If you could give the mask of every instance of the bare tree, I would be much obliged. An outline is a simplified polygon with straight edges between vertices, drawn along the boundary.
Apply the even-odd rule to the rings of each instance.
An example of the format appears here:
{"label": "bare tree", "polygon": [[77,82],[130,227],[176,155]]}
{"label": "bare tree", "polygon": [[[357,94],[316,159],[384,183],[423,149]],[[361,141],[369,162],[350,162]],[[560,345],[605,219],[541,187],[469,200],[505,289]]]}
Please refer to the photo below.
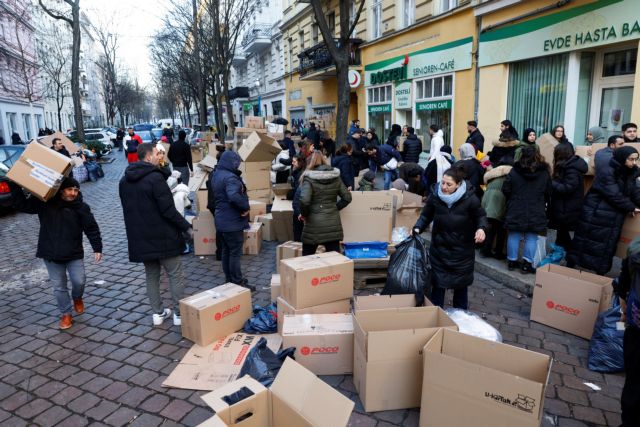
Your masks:
{"label": "bare tree", "polygon": [[334,38],[334,28],[329,28],[326,16],[326,12],[322,6],[333,3],[321,0],[308,0],[313,9],[316,22],[322,34],[325,43],[335,65],[337,76],[338,102],[336,120],[336,144],[339,146],[346,142],[350,96],[350,88],[348,77],[350,59],[354,50],[352,36],[365,4],[365,0],[359,0],[359,4],[352,17],[352,1],[339,1],[340,32],[339,37]]}
{"label": "bare tree", "polygon": [[67,48],[63,40],[65,40],[65,35],[59,27],[52,26],[49,34],[42,34],[42,39],[49,41],[39,45],[38,52],[40,68],[43,73],[46,80],[44,87],[44,94],[47,98],[55,100],[57,113],[58,125],[58,130],[62,130],[62,110],[65,104],[65,99],[70,96],[70,62]]}
{"label": "bare tree", "polygon": [[[72,28],[72,51],[71,74],[71,85],[77,134],[80,140],[84,140],[84,128],[81,101],[80,88],[80,57],[81,35],[80,8],[80,0],[60,0],[55,2],[56,6],[45,6],[42,0],[38,0],[39,4],[46,13],[53,18],[67,23]],[[65,11],[58,8],[60,2],[65,2],[69,9]]]}
{"label": "bare tree", "polygon": [[101,76],[101,90],[105,106],[108,122],[112,124],[118,111],[117,106],[118,92],[117,94],[119,71],[117,61],[117,54],[119,46],[118,35],[109,30],[113,25],[114,20],[112,19],[104,23],[97,25],[92,25],[92,29],[101,48],[101,54],[99,59],[96,63]]}

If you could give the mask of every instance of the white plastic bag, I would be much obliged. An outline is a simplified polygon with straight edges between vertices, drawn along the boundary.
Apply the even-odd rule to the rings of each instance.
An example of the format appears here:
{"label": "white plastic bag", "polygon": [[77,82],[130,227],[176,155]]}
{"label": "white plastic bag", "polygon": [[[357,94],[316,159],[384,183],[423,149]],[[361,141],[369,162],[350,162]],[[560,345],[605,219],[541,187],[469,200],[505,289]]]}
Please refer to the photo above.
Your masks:
{"label": "white plastic bag", "polygon": [[536,247],[536,251],[533,262],[533,268],[537,268],[541,261],[546,258],[547,254],[546,249],[546,236],[538,236]]}
{"label": "white plastic bag", "polygon": [[393,228],[392,235],[392,243],[394,244],[398,244],[403,241],[410,236],[409,230],[405,227],[395,227],[397,228]]}
{"label": "white plastic bag", "polygon": [[461,333],[477,337],[496,342],[502,342],[502,337],[498,330],[485,321],[477,315],[471,312],[460,309],[452,308],[445,309],[445,311],[450,318],[457,324]]}

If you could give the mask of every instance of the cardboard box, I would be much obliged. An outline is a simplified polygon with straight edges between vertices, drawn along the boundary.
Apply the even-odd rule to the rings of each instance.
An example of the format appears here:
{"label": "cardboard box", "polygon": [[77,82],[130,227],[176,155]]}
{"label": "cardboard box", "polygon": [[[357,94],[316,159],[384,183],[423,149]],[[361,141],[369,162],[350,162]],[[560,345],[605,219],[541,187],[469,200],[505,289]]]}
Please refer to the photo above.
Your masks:
{"label": "cardboard box", "polygon": [[485,427],[505,426],[539,427],[542,420],[545,394],[552,363],[549,356],[513,346],[486,340],[451,330],[441,329],[430,340],[424,348],[424,371],[420,420],[420,426],[446,426],[457,427],[470,426]]}
{"label": "cardboard box", "polygon": [[[213,427],[323,427],[346,427],[354,406],[353,402],[292,359],[286,358],[269,390],[251,377],[247,376],[201,397],[215,412],[214,417],[208,420],[207,425]],[[241,390],[247,389],[252,395],[230,406],[224,398]]]}
{"label": "cardboard box", "polygon": [[195,163],[201,162],[204,156],[203,149],[203,148],[199,146],[191,146],[192,162]]}
{"label": "cardboard box", "polygon": [[248,255],[257,255],[260,253],[262,245],[262,223],[250,223],[250,228],[244,231],[244,237],[243,254]]}
{"label": "cardboard box", "polygon": [[258,190],[248,190],[247,192],[247,196],[252,200],[258,201],[262,202],[266,204],[270,204],[271,202],[271,190],[269,189],[262,189]]}
{"label": "cardboard box", "polygon": [[273,217],[273,225],[275,233],[275,237],[277,241],[288,241],[293,240],[293,210],[292,201],[279,199],[275,199],[272,204],[271,213]]}
{"label": "cardboard box", "polygon": [[302,256],[302,242],[287,241],[276,248],[276,269],[279,274],[280,270],[280,261],[286,259],[300,257]]}
{"label": "cardboard box", "polygon": [[265,122],[264,117],[258,116],[246,116],[245,119],[245,125],[247,128],[256,129],[265,129]]}
{"label": "cardboard box", "polygon": [[64,178],[69,175],[74,166],[71,159],[35,141],[28,144],[20,157],[6,174],[6,177],[27,190],[33,195],[42,200],[46,201],[54,197],[58,190]]}
{"label": "cardboard box", "polygon": [[340,375],[353,373],[353,317],[350,313],[346,314],[319,314],[285,315],[282,330],[283,348],[295,347],[296,351],[294,357],[296,361],[317,375]]}
{"label": "cardboard box", "polygon": [[595,322],[599,313],[610,308],[612,293],[611,278],[551,264],[536,269],[535,285],[532,302],[530,319],[537,322],[587,339],[591,338]]}
{"label": "cardboard box", "polygon": [[60,132],[56,132],[51,135],[47,135],[42,137],[38,137],[36,140],[47,147],[51,148],[52,146],[53,139],[60,139],[63,145],[66,149],[71,155],[76,154],[79,150],[78,146],[75,145],[67,136]]}
{"label": "cardboard box", "polygon": [[242,162],[239,169],[242,173],[242,177],[248,190],[265,190],[270,189],[271,185],[270,175],[271,161],[264,162]]}
{"label": "cardboard box", "polygon": [[244,140],[242,146],[238,149],[238,153],[244,162],[258,162],[273,161],[282,150],[278,142],[274,139],[264,134],[253,132],[248,138]]}
{"label": "cardboard box", "polygon": [[266,203],[259,201],[253,200],[249,200],[250,210],[250,221],[253,222],[258,215],[265,215],[267,212],[267,208]]}
{"label": "cardboard box", "polygon": [[[251,162],[241,162],[239,169],[242,173],[243,178],[247,173],[254,172],[270,172],[271,170],[272,161],[255,161]],[[264,188],[270,188],[268,186]]]}
{"label": "cardboard box", "polygon": [[299,309],[353,297],[354,264],[352,260],[336,252],[328,252],[326,253],[287,259],[280,261],[281,287],[282,296],[294,307]]}
{"label": "cardboard box", "polygon": [[363,404],[366,412],[370,412],[419,407],[421,398],[423,361],[422,356],[422,348],[440,328],[458,329],[456,324],[438,307],[397,308],[393,309],[357,311],[354,315],[354,365],[353,382]]}
{"label": "cardboard box", "polygon": [[281,333],[283,329],[283,323],[285,315],[321,314],[351,313],[351,299],[346,299],[340,300],[301,309],[297,309],[289,303],[280,295],[277,299],[278,317],[278,333]]}
{"label": "cardboard box", "polygon": [[[591,176],[595,175],[595,156],[596,152],[607,147],[607,143],[597,143],[590,146],[576,146],[575,149],[576,155],[584,159],[588,164],[588,171],[586,174],[587,176]],[[625,142],[624,146],[631,146],[640,151],[640,143],[627,143]]]}
{"label": "cardboard box", "polygon": [[416,307],[416,299],[414,294],[407,294],[405,295],[380,295],[358,296],[354,296],[354,313],[361,311],[372,310],[381,310],[393,308],[407,308]]}
{"label": "cardboard box", "polygon": [[272,189],[272,190],[274,194],[277,198],[284,199],[288,193],[292,188],[290,184],[289,183],[285,183],[283,184],[273,184]]}
{"label": "cardboard box", "polygon": [[615,256],[625,259],[627,256],[627,250],[630,243],[636,238],[640,235],[640,217],[636,216],[635,217],[627,216],[624,221],[616,251]]}
{"label": "cardboard box", "polygon": [[210,345],[202,346],[194,344],[162,384],[163,387],[170,387],[194,390],[214,390],[226,384],[235,380],[238,376],[250,350],[264,337],[267,341],[267,347],[276,353],[279,349],[282,341],[279,334],[270,334],[254,335],[242,333],[234,333],[218,340]]}
{"label": "cardboard box", "polygon": [[263,240],[268,241],[272,241],[276,240],[275,237],[275,231],[273,221],[273,217],[271,213],[270,214],[258,215],[255,217],[255,221],[262,224],[262,236]]}
{"label": "cardboard box", "polygon": [[204,346],[241,329],[246,321],[252,316],[251,293],[249,289],[230,283],[228,283],[180,300],[180,309],[182,321],[182,335],[199,345]]}
{"label": "cardboard box", "polygon": [[197,217],[193,219],[192,224],[194,236],[193,238],[194,242],[194,254],[200,256],[215,255],[216,251],[216,229],[213,215],[209,211],[201,211]]}
{"label": "cardboard box", "polygon": [[280,275],[278,274],[273,274],[271,280],[270,284],[271,296],[271,302],[275,302],[280,295],[280,288],[281,284],[280,279]]}
{"label": "cardboard box", "polygon": [[211,173],[217,164],[217,161],[215,157],[215,152],[214,150],[213,155],[211,153],[205,156],[204,157],[198,164],[199,167],[204,170],[208,172]]}
{"label": "cardboard box", "polygon": [[344,235],[343,242],[381,241],[388,242],[391,240],[391,236],[396,207],[396,200],[394,195],[391,191],[359,192],[352,192],[352,202],[346,207],[340,211],[340,216]]}

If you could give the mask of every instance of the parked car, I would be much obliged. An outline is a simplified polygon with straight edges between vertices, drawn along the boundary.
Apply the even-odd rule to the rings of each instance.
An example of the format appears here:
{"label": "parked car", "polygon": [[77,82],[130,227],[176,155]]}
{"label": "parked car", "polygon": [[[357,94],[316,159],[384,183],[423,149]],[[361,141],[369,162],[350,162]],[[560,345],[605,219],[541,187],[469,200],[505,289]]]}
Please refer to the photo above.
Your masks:
{"label": "parked car", "polygon": [[144,143],[155,143],[158,141],[150,130],[144,130],[142,131],[136,131],[136,134],[139,135],[143,142]]}
{"label": "parked car", "polygon": [[189,141],[190,145],[195,145],[200,144],[201,140],[202,142],[203,132],[201,131],[195,131]]}
{"label": "parked car", "polygon": [[0,206],[7,207],[11,205],[11,195],[8,180],[5,176],[9,170],[17,161],[25,150],[26,145],[0,145]]}
{"label": "parked car", "polygon": [[155,127],[154,125],[150,124],[137,124],[133,126],[134,131],[137,133],[140,131],[149,131]]}
{"label": "parked car", "polygon": [[98,142],[102,143],[105,147],[100,153],[102,155],[107,155],[112,151],[114,146],[113,142],[107,133],[101,132],[95,132],[91,133],[85,133],[85,142],[88,146],[93,142]]}
{"label": "parked car", "polygon": [[150,132],[152,133],[155,139],[159,141],[161,139],[164,130],[161,128],[152,128]]}

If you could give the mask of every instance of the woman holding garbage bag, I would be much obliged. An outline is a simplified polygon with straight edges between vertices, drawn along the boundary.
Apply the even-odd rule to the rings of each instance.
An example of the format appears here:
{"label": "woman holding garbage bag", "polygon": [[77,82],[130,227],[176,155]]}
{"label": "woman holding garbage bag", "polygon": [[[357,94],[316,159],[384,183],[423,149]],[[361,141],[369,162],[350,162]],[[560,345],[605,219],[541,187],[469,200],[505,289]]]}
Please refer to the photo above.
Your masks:
{"label": "woman holding garbage bag", "polygon": [[432,241],[429,251],[429,259],[431,267],[432,304],[443,307],[446,289],[453,289],[453,308],[468,309],[468,300],[467,289],[474,281],[475,244],[484,242],[487,223],[486,214],[475,194],[475,190],[464,178],[463,172],[455,168],[450,168],[444,172],[442,179],[435,187],[413,229],[413,235],[419,234],[433,222],[432,233]]}
{"label": "woman holding garbage bag", "polygon": [[325,246],[327,252],[340,250],[339,243],[343,238],[343,231],[340,218],[339,211],[350,203],[353,198],[340,178],[340,171],[328,165],[328,160],[318,151],[313,153],[309,159],[306,171],[302,174],[300,188],[300,201],[301,219],[304,223],[302,234],[302,248],[303,256],[315,254],[317,247],[321,244]]}

